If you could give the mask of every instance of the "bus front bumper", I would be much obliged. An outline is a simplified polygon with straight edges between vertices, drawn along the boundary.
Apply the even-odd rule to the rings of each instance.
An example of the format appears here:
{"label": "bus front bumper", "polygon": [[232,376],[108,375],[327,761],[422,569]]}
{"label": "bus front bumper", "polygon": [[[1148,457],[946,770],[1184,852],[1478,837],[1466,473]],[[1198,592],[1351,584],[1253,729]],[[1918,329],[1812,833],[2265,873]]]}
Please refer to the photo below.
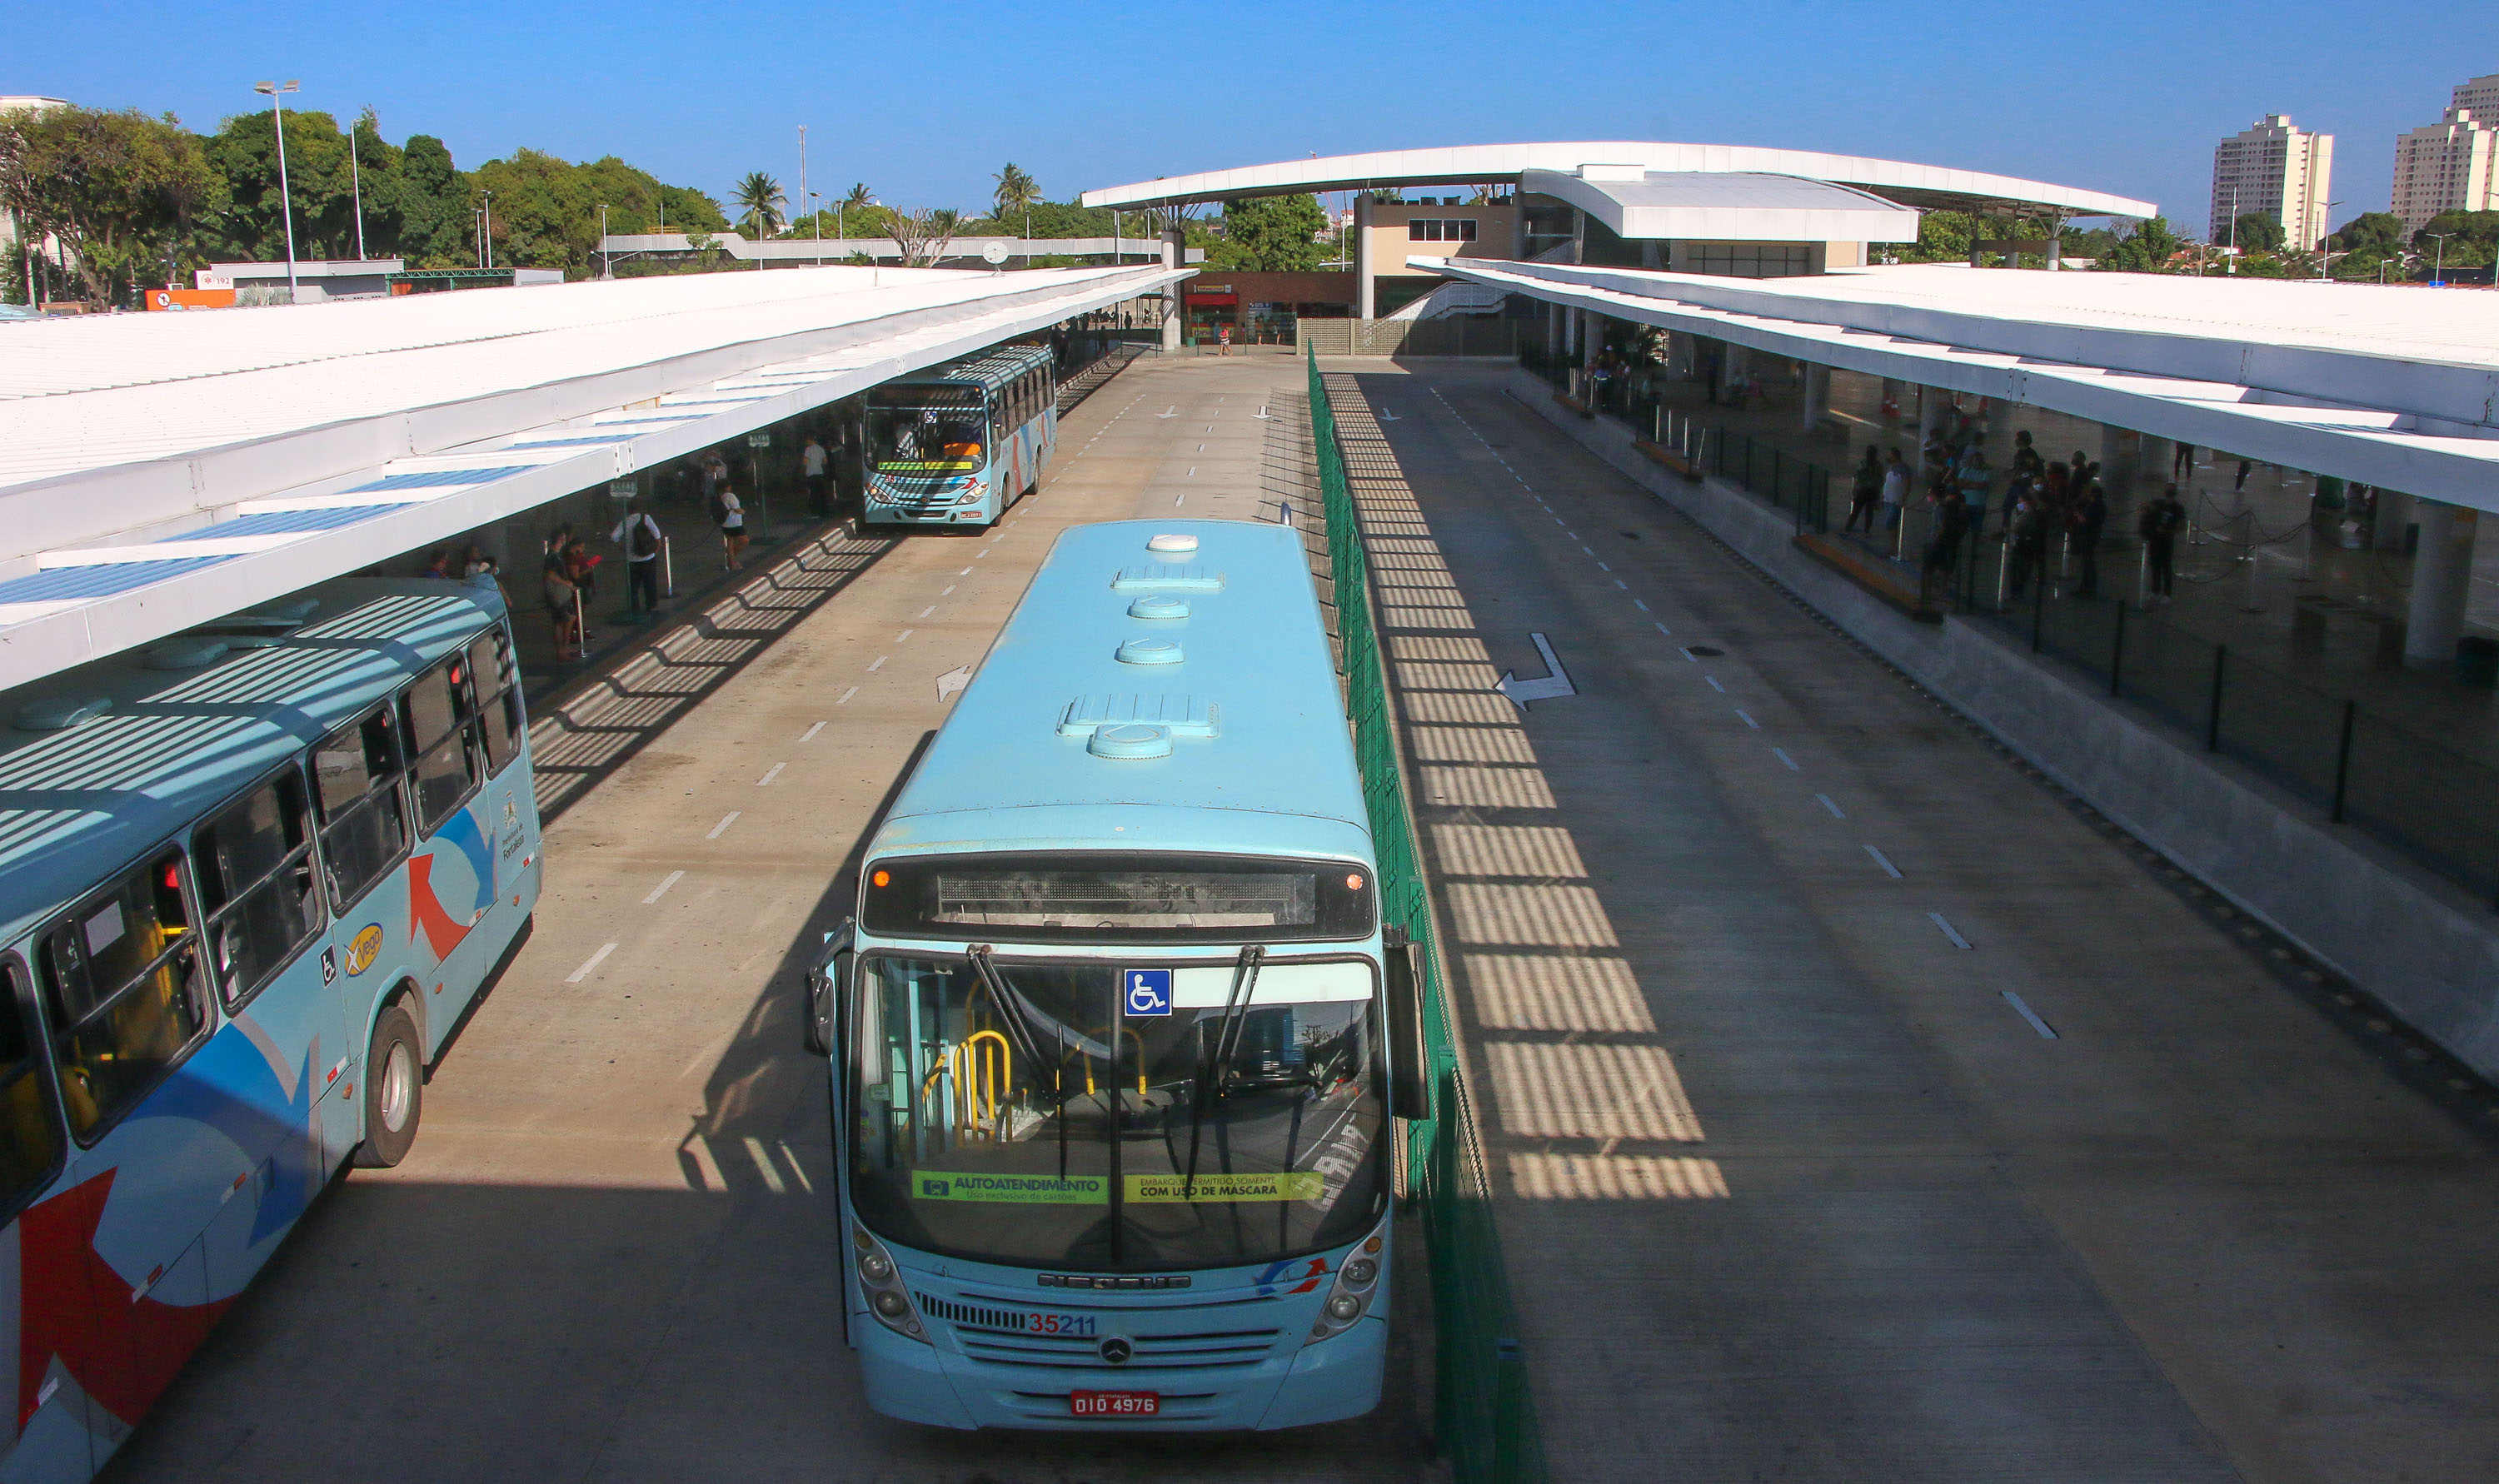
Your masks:
{"label": "bus front bumper", "polygon": [[[1379,1404],[1388,1325],[1375,1314],[1333,1339],[1269,1356],[1254,1366],[1238,1368],[1032,1367],[993,1365],[895,1336],[863,1314],[856,1316],[862,1351],[874,1354],[862,1370],[870,1408],[899,1420],[963,1430],[987,1428],[1082,1432],[1178,1432],[1266,1431],[1315,1425],[1366,1415]],[[1160,1400],[1154,1416],[1076,1417],[1069,1397],[1075,1391],[1153,1392]]]}

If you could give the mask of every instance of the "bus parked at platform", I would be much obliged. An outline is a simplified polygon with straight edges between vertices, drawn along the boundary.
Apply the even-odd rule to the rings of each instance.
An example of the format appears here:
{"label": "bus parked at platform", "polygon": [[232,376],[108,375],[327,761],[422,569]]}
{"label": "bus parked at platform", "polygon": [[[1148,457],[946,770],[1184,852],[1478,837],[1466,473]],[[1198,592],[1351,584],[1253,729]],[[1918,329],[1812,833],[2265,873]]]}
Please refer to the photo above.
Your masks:
{"label": "bus parked at platform", "polygon": [[884,382],[865,394],[866,466],[862,519],[864,526],[987,528],[1034,488],[1055,451],[1057,420],[1054,357],[1048,346],[1011,345]]}
{"label": "bus parked at platform", "polygon": [[1391,1114],[1417,1112],[1389,1047],[1419,1051],[1408,957],[1384,938],[1364,796],[1303,542],[1287,526],[1194,521],[1081,526],[1064,533],[866,849],[856,919],[833,936],[810,984],[809,1048],[829,1058],[840,1178],[834,1272],[870,1406],[886,1415],[941,1427],[1150,1431],[1279,1430],[1363,1415],[1381,1396],[1391,1259]]}
{"label": "bus parked at platform", "polygon": [[395,1165],[416,1137],[426,1070],[522,931],[540,890],[539,836],[524,714],[503,601],[491,582],[346,580],[0,695],[0,1367],[14,1381],[16,1408],[0,1465],[7,1480],[85,1481],[115,1451],[323,1187],[345,1164]]}

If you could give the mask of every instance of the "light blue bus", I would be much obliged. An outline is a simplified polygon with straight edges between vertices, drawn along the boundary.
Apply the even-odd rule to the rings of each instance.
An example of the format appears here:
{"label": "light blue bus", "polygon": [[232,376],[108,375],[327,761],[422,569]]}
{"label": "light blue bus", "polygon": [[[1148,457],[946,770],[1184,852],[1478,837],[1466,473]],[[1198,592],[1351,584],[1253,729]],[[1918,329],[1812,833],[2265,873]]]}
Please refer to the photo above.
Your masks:
{"label": "light blue bus", "polygon": [[1379,1401],[1387,1340],[1392,1084],[1391,1047],[1420,1033],[1383,943],[1365,801],[1303,544],[1289,527],[1198,520],[1084,526],[1065,532],[864,853],[858,918],[835,935],[811,985],[809,1046],[831,1054],[840,1189],[842,1295],[870,1406],[890,1416],[949,1428],[1274,1430],[1359,1416]]}
{"label": "light blue bus", "polygon": [[908,526],[986,529],[1035,486],[1055,450],[1056,432],[1055,362],[1047,346],[1012,345],[888,381],[865,394],[866,471],[862,520],[866,526]]}
{"label": "light blue bus", "polygon": [[342,1163],[396,1164],[416,1136],[426,1070],[528,920],[540,887],[539,838],[524,716],[503,601],[491,584],[352,579],[0,695],[0,1373],[17,1403],[0,1454],[0,1480],[84,1480],[111,1456]]}

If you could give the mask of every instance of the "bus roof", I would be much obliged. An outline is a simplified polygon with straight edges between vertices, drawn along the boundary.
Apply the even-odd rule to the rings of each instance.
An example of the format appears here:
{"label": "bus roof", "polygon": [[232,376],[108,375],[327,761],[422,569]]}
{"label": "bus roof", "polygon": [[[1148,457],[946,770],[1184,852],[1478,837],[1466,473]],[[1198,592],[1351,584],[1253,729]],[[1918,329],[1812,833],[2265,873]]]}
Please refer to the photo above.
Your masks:
{"label": "bus roof", "polygon": [[[279,763],[341,726],[503,614],[505,604],[491,581],[349,579],[320,585],[253,614],[244,614],[143,650],[126,652],[0,695],[0,945],[11,944],[94,885],[130,866]],[[203,639],[233,646],[201,663]],[[62,727],[57,722],[95,701],[94,715]]]}
{"label": "bus roof", "polygon": [[1053,364],[1053,352],[1045,345],[1003,345],[976,355],[895,377],[882,385],[906,385],[939,383],[973,384],[994,390],[1032,371]]}
{"label": "bus roof", "polygon": [[[1302,537],[1293,528],[1258,523],[1201,520],[1106,523],[1064,532],[872,841],[871,855],[983,850],[1154,850],[1371,858],[1364,796]],[[1173,733],[1167,757],[1110,758],[1090,751],[1093,726],[1128,721],[1168,723]],[[1178,662],[1125,663],[1118,655],[1129,640],[1178,643]],[[1186,602],[1185,618],[1131,617],[1131,604],[1147,598]],[[1154,536],[1195,537],[1193,553],[1151,551]]]}

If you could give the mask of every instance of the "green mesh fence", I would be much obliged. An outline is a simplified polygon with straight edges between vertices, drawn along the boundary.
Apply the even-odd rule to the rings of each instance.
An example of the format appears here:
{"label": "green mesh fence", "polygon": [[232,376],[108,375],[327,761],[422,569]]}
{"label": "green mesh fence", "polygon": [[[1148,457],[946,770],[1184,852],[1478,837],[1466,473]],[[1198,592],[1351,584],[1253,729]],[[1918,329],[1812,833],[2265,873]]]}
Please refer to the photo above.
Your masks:
{"label": "green mesh fence", "polygon": [[1419,868],[1372,603],[1367,558],[1334,418],[1313,353],[1308,359],[1312,429],[1323,500],[1348,701],[1379,868],[1383,921],[1402,925],[1424,951],[1427,1044],[1434,1102],[1432,1118],[1409,1122],[1407,1155],[1429,1246],[1436,1324],[1437,1434],[1459,1484],[1536,1484],[1546,1475],[1477,1133],[1459,1060],[1423,873]]}

